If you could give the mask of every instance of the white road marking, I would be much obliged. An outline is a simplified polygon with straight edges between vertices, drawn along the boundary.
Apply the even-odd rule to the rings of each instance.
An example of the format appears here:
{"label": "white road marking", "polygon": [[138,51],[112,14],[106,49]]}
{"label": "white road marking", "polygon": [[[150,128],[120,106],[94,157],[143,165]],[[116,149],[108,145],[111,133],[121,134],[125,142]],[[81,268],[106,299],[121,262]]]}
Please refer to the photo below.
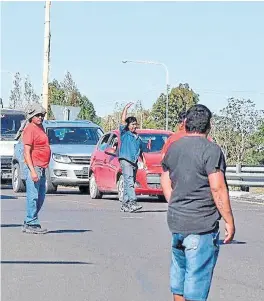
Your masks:
{"label": "white road marking", "polygon": [[142,219],[144,217],[121,217],[124,219]]}
{"label": "white road marking", "polygon": [[244,201],[234,200],[235,202],[242,203],[254,204],[264,206],[264,202],[260,202],[250,201],[242,200]]}

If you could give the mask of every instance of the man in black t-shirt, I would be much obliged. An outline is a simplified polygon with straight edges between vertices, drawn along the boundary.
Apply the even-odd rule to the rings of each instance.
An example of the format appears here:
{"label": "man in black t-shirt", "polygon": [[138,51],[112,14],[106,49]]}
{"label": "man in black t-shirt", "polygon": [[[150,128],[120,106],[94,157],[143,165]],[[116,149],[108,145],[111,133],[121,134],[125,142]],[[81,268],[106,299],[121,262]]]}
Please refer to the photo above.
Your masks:
{"label": "man in black t-shirt", "polygon": [[192,300],[206,301],[208,296],[214,268],[217,260],[219,249],[219,221],[222,216],[226,226],[226,235],[224,243],[228,243],[233,239],[235,231],[234,220],[230,204],[228,189],[226,185],[225,177],[226,165],[224,156],[220,147],[215,143],[208,141],[207,136],[210,130],[210,123],[212,115],[208,108],[200,104],[194,106],[187,111],[185,122],[186,136],[173,143],[168,150],[162,162],[163,172],[161,179],[161,183],[165,197],[169,203],[167,217],[168,225],[172,235],[172,259],[170,275],[171,292],[174,296],[174,301]]}

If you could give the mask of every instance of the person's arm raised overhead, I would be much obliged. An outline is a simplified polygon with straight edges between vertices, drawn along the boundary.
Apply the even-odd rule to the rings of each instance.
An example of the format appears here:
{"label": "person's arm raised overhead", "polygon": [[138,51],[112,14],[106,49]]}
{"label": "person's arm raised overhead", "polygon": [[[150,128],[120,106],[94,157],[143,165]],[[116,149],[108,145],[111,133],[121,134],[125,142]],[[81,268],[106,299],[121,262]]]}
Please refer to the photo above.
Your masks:
{"label": "person's arm raised overhead", "polygon": [[128,109],[134,104],[131,102],[127,104],[124,108],[122,114],[121,121],[123,125],[126,125],[126,121],[125,121],[127,117],[127,113]]}

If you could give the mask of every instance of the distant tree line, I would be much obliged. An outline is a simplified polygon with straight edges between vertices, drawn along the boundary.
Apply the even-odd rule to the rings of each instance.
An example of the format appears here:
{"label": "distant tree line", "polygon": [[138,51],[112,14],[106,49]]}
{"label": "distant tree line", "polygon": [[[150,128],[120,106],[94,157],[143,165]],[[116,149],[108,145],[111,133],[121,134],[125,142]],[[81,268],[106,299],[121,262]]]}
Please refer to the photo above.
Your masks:
{"label": "distant tree line", "polygon": [[[247,164],[264,164],[264,112],[256,109],[255,103],[251,99],[229,98],[227,106],[220,110],[219,114],[213,114],[211,135],[217,144],[221,146],[226,157],[228,164],[242,163]],[[81,94],[69,71],[64,78],[61,82],[55,79],[49,84],[49,104],[81,107],[78,119],[90,120],[102,126],[106,132],[117,128],[120,122],[122,111],[125,104],[116,102],[111,113],[103,117],[98,116],[93,104],[86,95]],[[177,126],[179,113],[183,110],[186,110],[195,104],[199,103],[199,95],[193,91],[187,83],[172,87],[169,94],[169,129],[174,131]],[[136,116],[141,128],[150,128],[165,129],[166,101],[166,95],[162,93],[153,104],[152,109],[145,109],[139,99],[129,114]],[[15,75],[9,101],[9,108],[23,109],[29,103],[36,102],[40,102],[40,98],[35,91],[29,77],[22,81],[19,71]],[[49,106],[48,119],[55,119]]]}

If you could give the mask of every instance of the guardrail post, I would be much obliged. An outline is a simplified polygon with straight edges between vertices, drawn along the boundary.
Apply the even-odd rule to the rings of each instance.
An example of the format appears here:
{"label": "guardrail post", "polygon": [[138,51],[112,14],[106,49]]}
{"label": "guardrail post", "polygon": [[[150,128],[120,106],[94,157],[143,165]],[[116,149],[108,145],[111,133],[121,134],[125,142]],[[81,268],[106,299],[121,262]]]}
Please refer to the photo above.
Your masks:
{"label": "guardrail post", "polygon": [[241,169],[242,169],[241,163],[237,163],[239,164],[236,164],[236,172],[237,174],[241,173]]}

